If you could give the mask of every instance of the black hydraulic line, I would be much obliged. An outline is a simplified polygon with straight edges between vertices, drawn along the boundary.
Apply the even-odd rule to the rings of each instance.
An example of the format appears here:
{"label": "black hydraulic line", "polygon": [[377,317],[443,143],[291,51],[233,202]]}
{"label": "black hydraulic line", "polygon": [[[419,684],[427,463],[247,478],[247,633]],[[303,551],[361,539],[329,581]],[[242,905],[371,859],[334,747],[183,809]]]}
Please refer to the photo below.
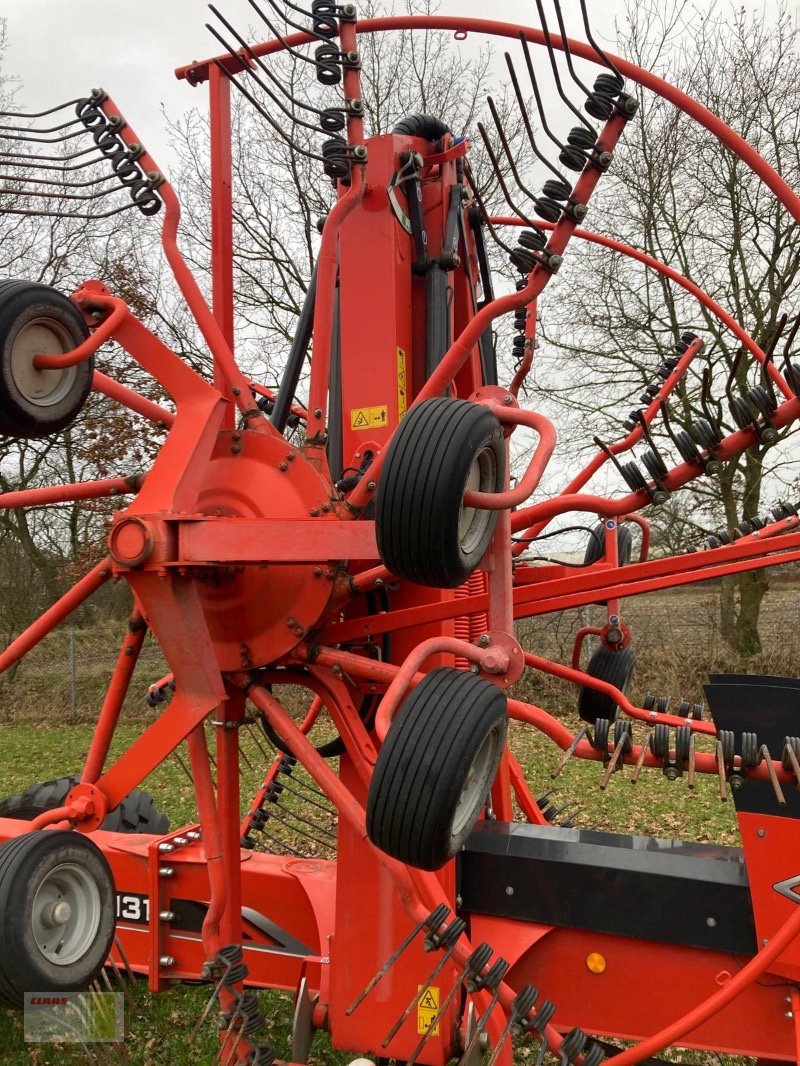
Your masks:
{"label": "black hydraulic line", "polygon": [[312,337],[317,279],[317,267],[315,263],[297,323],[296,329],[270,420],[280,433],[284,433],[301,374],[306,354]]}
{"label": "black hydraulic line", "polygon": [[342,369],[340,321],[340,293],[337,285],[335,293],[331,327],[332,331],[330,365],[328,427],[327,456],[331,478],[334,484],[341,478],[344,463],[343,458]]}

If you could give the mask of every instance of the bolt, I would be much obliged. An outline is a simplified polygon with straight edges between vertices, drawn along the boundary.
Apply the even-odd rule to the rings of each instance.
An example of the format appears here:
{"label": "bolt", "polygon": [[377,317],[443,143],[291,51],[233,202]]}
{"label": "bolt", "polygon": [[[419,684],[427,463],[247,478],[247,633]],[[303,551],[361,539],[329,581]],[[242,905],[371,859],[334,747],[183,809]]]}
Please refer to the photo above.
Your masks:
{"label": "bolt", "polygon": [[310,513],[311,517],[317,517],[319,514],[319,510],[316,508],[311,508]]}
{"label": "bolt", "polygon": [[328,503],[324,503],[321,508],[324,513],[328,513],[331,509],[331,505]]}
{"label": "bolt", "polygon": [[509,885],[505,887],[505,893],[509,896],[513,896],[514,894],[514,890],[513,886]]}
{"label": "bolt", "polygon": [[189,842],[186,837],[177,836],[173,838],[173,843],[177,846],[186,846]]}
{"label": "bolt", "polygon": [[716,927],[717,923],[716,919],[713,917],[709,917],[706,919],[706,923],[709,928],[713,928]]}
{"label": "bolt", "polygon": [[769,943],[769,939],[767,938],[763,938],[761,942],[763,946],[767,946]]}
{"label": "bolt", "polygon": [[490,643],[490,637],[488,633],[484,633],[479,637],[478,642],[478,646],[486,648]]}
{"label": "bolt", "polygon": [[321,568],[317,566],[316,568],[315,566],[312,572],[315,577],[319,577],[321,576],[323,572]]}
{"label": "bolt", "polygon": [[373,491],[376,487],[376,483],[374,480],[370,480],[367,484],[367,487],[368,491]]}
{"label": "bolt", "polygon": [[159,913],[159,917],[160,921],[165,922],[170,922],[174,920],[176,916],[174,911],[166,910]]}
{"label": "bolt", "polygon": [[478,664],[474,663],[472,664],[471,664],[469,669],[471,673],[476,674],[479,672],[479,668]]}
{"label": "bolt", "polygon": [[298,625],[297,620],[293,617],[288,617],[286,623],[287,627],[294,629]]}
{"label": "bolt", "polygon": [[159,957],[159,965],[164,968],[168,968],[175,965],[175,958],[170,955],[164,955]]}
{"label": "bolt", "polygon": [[278,464],[278,468],[281,472],[285,472],[288,468],[288,464],[286,461],[282,461]]}
{"label": "bolt", "polygon": [[175,871],[173,867],[164,866],[159,869],[159,876],[163,878],[168,878],[174,876]]}
{"label": "bolt", "polygon": [[316,419],[321,419],[322,415],[322,410],[318,408],[316,408],[313,413],[313,417]]}
{"label": "bolt", "polygon": [[505,396],[503,399],[503,404],[507,406],[511,406],[513,403],[513,398],[510,396]]}
{"label": "bolt", "polygon": [[290,462],[294,461],[296,457],[295,453],[291,452],[287,454],[286,459],[289,463]]}
{"label": "bolt", "polygon": [[234,386],[231,391],[233,395],[237,397],[241,395],[241,391],[239,387]]}
{"label": "bolt", "polygon": [[158,845],[159,852],[166,853],[172,852],[174,849],[174,845],[167,842],[163,842]]}
{"label": "bolt", "polygon": [[198,830],[191,830],[186,833],[186,836],[192,841],[199,841],[202,836],[201,832]]}
{"label": "bolt", "polygon": [[757,831],[757,836],[761,838],[762,838],[766,836],[766,830],[760,827]]}

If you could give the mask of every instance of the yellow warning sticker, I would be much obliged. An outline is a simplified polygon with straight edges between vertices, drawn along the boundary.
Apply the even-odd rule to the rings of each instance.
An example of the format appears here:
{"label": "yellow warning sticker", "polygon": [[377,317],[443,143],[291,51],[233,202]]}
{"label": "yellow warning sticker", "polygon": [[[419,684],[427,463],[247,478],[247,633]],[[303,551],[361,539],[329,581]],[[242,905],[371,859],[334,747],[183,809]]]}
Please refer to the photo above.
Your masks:
{"label": "yellow warning sticker", "polygon": [[407,386],[406,353],[402,348],[397,347],[396,351],[397,363],[397,407],[398,421],[402,420],[406,413],[407,409]]}
{"label": "yellow warning sticker", "polygon": [[[435,1017],[439,1009],[440,1001],[440,991],[438,987],[431,986],[424,991],[418,1003],[417,1012],[417,1031],[420,1035],[429,1033],[433,1036],[439,1035],[440,1030],[438,1022],[432,1026]],[[418,992],[425,986],[419,985]]]}
{"label": "yellow warning sticker", "polygon": [[388,416],[387,405],[381,405],[379,406],[364,407],[351,409],[351,428],[354,430],[363,430],[375,427],[384,427],[388,425]]}

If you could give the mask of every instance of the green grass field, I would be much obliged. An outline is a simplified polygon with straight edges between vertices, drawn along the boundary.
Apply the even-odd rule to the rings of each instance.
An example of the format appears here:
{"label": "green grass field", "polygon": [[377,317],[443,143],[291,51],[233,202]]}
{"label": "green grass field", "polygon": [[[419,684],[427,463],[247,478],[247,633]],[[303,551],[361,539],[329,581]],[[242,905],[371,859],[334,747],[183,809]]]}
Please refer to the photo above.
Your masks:
{"label": "green grass field", "polygon": [[[559,803],[573,796],[581,806],[575,817],[577,825],[735,843],[736,831],[731,805],[718,802],[716,779],[700,778],[693,793],[681,782],[670,783],[658,773],[645,773],[635,787],[617,774],[605,792],[599,791],[600,772],[597,764],[572,760],[557,782],[550,781],[550,771],[559,758],[554,746],[526,726],[512,724],[512,746],[528,772],[535,791],[542,792],[556,785]],[[126,1045],[99,1062],[120,1062],[138,1066],[213,1062],[216,1037],[210,1021],[194,1044],[187,1046],[186,1040],[208,996],[208,989],[182,986],[152,997],[140,981],[125,1009]],[[3,773],[2,791],[7,794],[79,767],[91,733],[86,724],[55,726],[0,726]],[[0,1064],[67,1064],[87,1061],[83,1052],[47,1045],[25,1045],[19,1015],[0,1012]],[[191,785],[177,761],[171,758],[143,783],[176,827],[195,818]],[[268,1037],[280,1056],[287,1054],[292,1005],[289,997],[278,993],[262,994],[262,1007],[269,1021]],[[246,733],[242,741],[250,766],[243,761],[243,791],[248,796],[257,785],[267,760]],[[350,1061],[351,1056],[332,1052],[323,1035],[319,1033],[311,1061],[316,1066],[339,1066]],[[121,751],[139,731],[133,724],[120,727],[114,746]],[[523,1048],[518,1054],[520,1064],[528,1061]]]}
{"label": "green grass field", "polygon": [[[32,654],[12,681],[0,680],[0,796],[20,791],[32,783],[80,770],[115,653],[115,632],[103,626],[78,634],[80,694],[73,723],[64,713],[67,684],[65,636],[58,632]],[[512,722],[510,732],[512,746],[536,795],[557,788],[553,802],[574,804],[570,816],[576,826],[731,844],[739,842],[732,802],[720,803],[717,779],[700,776],[693,792],[683,780],[671,783],[658,771],[645,771],[636,785],[630,785],[630,770],[614,775],[606,791],[600,791],[600,764],[572,760],[555,783],[549,775],[561,756],[553,744],[533,729]],[[714,626],[715,593],[711,585],[638,599],[625,614],[637,635],[638,661],[631,696],[637,703],[646,689],[701,700],[702,682],[708,668],[796,674],[800,655],[798,627],[786,623],[797,616],[797,586],[779,586],[764,617],[769,647],[758,662],[736,663],[721,644]],[[139,981],[126,1007],[126,1042],[95,1061],[137,1065],[213,1063],[217,1038],[210,1020],[190,1047],[186,1041],[208,997],[208,988],[180,986],[153,997]],[[143,784],[176,828],[196,819],[192,784],[180,762],[170,757]],[[0,1065],[86,1062],[85,1054],[49,1045],[25,1045],[20,1016],[0,1011]],[[156,715],[141,703],[146,686],[164,673],[158,648],[149,642],[137,671],[112,750],[122,752]],[[521,626],[523,644],[539,653],[568,662],[574,630],[587,619],[577,611],[530,621]],[[525,676],[514,694],[552,710],[571,729],[577,728],[574,688],[541,675]],[[287,1055],[292,1009],[291,997],[277,993],[260,994],[268,1025],[263,1038],[273,1044],[280,1058]],[[243,730],[242,795],[247,806],[269,763],[271,754],[263,738]],[[353,1055],[332,1052],[324,1034],[318,1034],[310,1062],[315,1066],[343,1066]],[[333,853],[330,847],[294,837],[291,827],[276,834],[288,846],[324,857]],[[670,1057],[681,1062],[718,1062],[718,1058],[675,1051]],[[517,1063],[530,1062],[530,1046],[518,1050]]]}

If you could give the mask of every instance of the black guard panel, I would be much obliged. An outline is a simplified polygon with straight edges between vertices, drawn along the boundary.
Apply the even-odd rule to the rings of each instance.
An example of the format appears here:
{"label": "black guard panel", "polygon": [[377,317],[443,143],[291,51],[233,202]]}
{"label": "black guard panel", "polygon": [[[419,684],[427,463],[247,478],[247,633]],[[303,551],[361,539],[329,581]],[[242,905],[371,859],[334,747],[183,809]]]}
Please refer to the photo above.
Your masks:
{"label": "black guard panel", "polygon": [[757,950],[748,880],[740,848],[573,829],[485,821],[478,824],[459,859],[459,893],[463,900],[461,911],[595,931],[750,956]]}

